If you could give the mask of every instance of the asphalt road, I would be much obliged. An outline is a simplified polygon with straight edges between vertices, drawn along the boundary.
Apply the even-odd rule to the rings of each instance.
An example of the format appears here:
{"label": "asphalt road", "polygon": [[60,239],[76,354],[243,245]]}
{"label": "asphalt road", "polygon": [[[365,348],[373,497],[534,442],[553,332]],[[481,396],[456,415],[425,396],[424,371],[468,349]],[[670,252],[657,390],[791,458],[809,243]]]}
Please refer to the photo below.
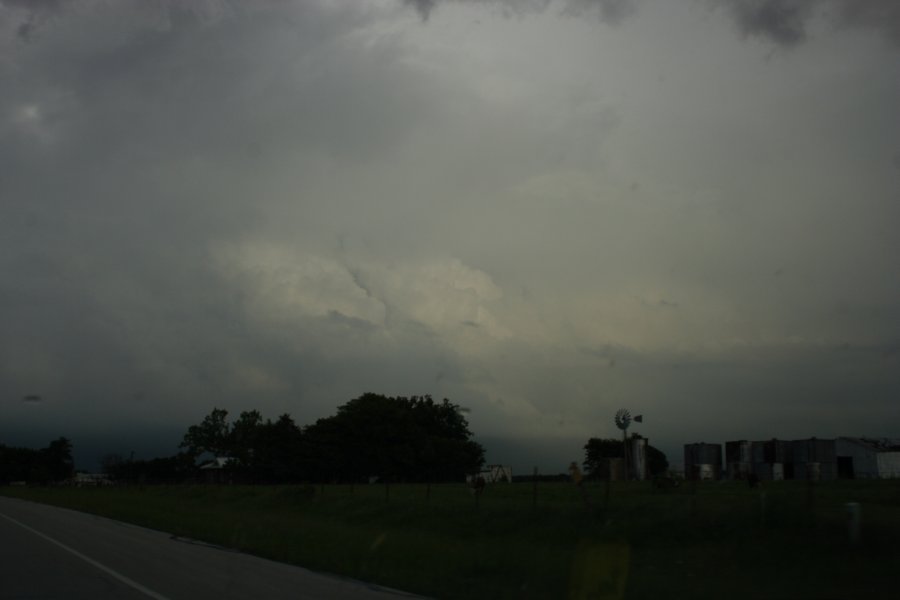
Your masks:
{"label": "asphalt road", "polygon": [[343,579],[205,544],[177,538],[165,533],[79,512],[8,498],[0,497],[0,599],[157,599],[312,599],[409,600],[417,596],[356,581]]}

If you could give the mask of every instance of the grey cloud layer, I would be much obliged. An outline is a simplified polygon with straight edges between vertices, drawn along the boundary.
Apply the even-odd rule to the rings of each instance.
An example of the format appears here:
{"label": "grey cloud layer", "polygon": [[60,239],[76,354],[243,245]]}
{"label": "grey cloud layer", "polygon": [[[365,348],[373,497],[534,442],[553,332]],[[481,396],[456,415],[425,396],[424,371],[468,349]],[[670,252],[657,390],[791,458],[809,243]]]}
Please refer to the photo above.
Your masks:
{"label": "grey cloud layer", "polygon": [[[142,11],[137,3],[54,3],[26,37],[17,28],[31,18],[21,3],[5,2],[0,73],[0,315],[0,387],[2,423],[43,432],[81,423],[84,428],[186,426],[217,405],[313,419],[363,391],[447,396],[469,407],[475,432],[496,437],[573,439],[604,432],[610,411],[623,404],[655,414],[654,440],[676,442],[730,419],[735,436],[773,435],[766,414],[790,404],[791,415],[810,417],[803,434],[864,433],[895,416],[900,283],[896,278],[896,144],[885,121],[895,112],[897,89],[885,76],[888,55],[839,52],[852,67],[833,73],[809,56],[770,65],[728,31],[710,43],[672,3],[583,2],[529,4],[529,19],[471,19],[476,2],[460,2],[460,13],[417,2],[427,21],[399,5],[317,2],[256,4],[206,3],[208,12]],[[812,16],[800,9],[791,20],[776,11],[745,32],[790,44]],[[627,27],[608,29],[593,19],[560,18],[565,11],[594,12],[610,24],[634,14]],[[845,20],[875,26],[876,3]],[[36,392],[46,399],[37,407],[20,399]],[[820,74],[807,85],[797,72]]]}

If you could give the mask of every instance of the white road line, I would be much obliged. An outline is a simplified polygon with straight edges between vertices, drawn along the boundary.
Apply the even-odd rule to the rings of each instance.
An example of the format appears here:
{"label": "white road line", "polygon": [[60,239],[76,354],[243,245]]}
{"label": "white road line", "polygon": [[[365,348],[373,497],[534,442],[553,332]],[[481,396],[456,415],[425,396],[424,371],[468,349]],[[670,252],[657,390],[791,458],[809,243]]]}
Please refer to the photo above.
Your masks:
{"label": "white road line", "polygon": [[93,559],[58,541],[5,514],[0,513],[0,516],[42,538],[54,544],[106,573],[130,587],[156,600],[168,600],[168,598],[156,592],[125,576]]}

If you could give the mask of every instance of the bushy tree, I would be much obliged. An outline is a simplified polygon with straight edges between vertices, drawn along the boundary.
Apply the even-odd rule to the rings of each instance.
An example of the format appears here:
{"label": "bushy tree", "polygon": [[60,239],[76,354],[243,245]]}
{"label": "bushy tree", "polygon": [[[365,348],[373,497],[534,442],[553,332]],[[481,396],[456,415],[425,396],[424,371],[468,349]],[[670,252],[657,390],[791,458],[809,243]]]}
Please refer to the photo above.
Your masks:
{"label": "bushy tree", "polygon": [[484,449],[473,440],[466,420],[458,407],[447,400],[436,402],[429,396],[406,398],[367,393],[340,406],[336,415],[318,421],[306,430],[314,456],[319,478],[355,481],[374,475],[385,479],[411,481],[441,481],[462,480],[466,474],[478,469],[484,463]]}

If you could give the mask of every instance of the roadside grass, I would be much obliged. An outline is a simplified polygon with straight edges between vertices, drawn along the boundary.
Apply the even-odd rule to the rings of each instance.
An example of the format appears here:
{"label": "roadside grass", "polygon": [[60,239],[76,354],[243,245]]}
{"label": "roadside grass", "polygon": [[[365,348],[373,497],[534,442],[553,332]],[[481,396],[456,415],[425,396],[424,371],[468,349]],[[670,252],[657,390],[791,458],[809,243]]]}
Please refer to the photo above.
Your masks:
{"label": "roadside grass", "polygon": [[[661,491],[646,483],[614,483],[605,502],[605,483],[587,484],[588,505],[575,485],[540,483],[536,492],[531,483],[490,485],[478,502],[465,485],[408,485],[244,486],[161,486],[98,488],[0,488],[0,493],[102,515],[321,571],[356,578],[438,598],[855,598],[893,593],[900,587],[900,481],[843,481],[818,483],[812,488],[802,481],[768,483],[759,491],[736,482],[707,483]],[[850,546],[846,502],[861,503],[863,528],[860,545]]]}

